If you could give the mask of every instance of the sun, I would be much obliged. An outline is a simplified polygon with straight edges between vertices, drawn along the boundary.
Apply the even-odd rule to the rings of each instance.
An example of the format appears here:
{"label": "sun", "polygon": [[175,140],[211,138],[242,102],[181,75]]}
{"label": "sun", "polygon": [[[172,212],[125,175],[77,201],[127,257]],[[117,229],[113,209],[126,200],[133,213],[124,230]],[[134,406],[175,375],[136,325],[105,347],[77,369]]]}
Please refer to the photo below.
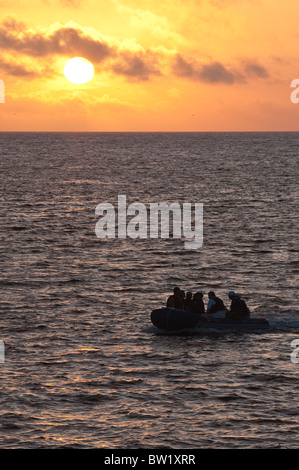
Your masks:
{"label": "sun", "polygon": [[94,68],[92,63],[86,59],[81,57],[74,57],[76,58],[69,59],[66,63],[64,67],[64,74],[67,80],[74,84],[82,84],[86,83],[92,79],[94,74]]}

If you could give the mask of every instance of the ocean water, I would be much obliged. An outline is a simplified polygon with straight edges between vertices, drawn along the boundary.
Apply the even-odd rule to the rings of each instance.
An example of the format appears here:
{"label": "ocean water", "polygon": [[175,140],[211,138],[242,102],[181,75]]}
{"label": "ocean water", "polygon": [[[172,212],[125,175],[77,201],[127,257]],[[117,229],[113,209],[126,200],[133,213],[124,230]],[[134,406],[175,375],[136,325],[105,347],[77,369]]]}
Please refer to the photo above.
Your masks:
{"label": "ocean water", "polygon": [[[0,364],[0,448],[112,448],[116,449],[295,448],[299,446],[298,392],[299,364],[291,360],[292,341],[299,338],[298,277],[298,173],[299,133],[0,133],[1,199],[0,253],[1,265],[1,308],[0,337],[5,347],[5,362]],[[204,203],[204,243],[199,250],[186,250],[181,239],[97,239],[95,207],[103,201],[117,205],[117,195],[127,195],[127,203],[174,202]],[[205,292],[215,290],[228,306],[227,291],[233,289],[243,294],[254,316],[268,318],[271,328],[262,332],[229,332],[201,331],[186,335],[162,335],[150,322],[150,310],[163,306],[175,285],[187,290]]]}

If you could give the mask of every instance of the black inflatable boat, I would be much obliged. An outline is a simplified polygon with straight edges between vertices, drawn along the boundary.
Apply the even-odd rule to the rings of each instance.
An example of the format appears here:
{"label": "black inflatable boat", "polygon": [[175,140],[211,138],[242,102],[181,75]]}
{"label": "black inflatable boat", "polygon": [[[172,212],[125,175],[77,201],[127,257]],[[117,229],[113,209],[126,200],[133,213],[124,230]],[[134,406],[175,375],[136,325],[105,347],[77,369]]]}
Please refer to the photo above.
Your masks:
{"label": "black inflatable boat", "polygon": [[260,330],[269,329],[269,324],[267,320],[262,318],[234,319],[218,318],[214,318],[213,315],[200,315],[189,311],[170,308],[160,308],[152,311],[151,316],[151,320],[154,326],[155,326],[161,330],[170,331],[188,330],[196,328],[211,328],[219,330]]}

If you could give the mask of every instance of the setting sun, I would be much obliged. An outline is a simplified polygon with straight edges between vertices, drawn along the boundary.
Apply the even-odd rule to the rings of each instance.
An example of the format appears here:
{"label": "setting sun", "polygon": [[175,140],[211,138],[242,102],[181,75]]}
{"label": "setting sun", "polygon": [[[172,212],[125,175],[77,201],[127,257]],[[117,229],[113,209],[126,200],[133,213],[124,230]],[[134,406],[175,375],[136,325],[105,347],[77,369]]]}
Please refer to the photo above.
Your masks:
{"label": "setting sun", "polygon": [[81,57],[76,57],[67,61],[64,67],[64,74],[67,80],[74,84],[82,84],[86,83],[92,79],[94,74],[94,68],[91,62]]}

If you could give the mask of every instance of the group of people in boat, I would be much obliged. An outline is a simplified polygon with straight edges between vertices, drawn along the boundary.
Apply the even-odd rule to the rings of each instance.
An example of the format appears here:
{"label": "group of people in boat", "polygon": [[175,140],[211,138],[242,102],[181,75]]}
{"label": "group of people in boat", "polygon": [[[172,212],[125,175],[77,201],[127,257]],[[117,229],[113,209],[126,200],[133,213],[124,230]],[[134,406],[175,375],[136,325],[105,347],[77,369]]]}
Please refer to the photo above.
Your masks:
{"label": "group of people in boat", "polygon": [[231,302],[229,310],[224,304],[222,300],[216,295],[214,291],[210,291],[208,294],[208,299],[207,307],[205,310],[205,305],[203,300],[204,294],[201,292],[194,293],[190,292],[185,293],[185,291],[176,286],[174,288],[173,293],[167,300],[166,306],[169,308],[173,308],[177,309],[190,311],[199,314],[217,314],[218,312],[222,312],[225,318],[249,318],[250,312],[245,302],[241,297],[241,295],[231,291],[227,294]]}

